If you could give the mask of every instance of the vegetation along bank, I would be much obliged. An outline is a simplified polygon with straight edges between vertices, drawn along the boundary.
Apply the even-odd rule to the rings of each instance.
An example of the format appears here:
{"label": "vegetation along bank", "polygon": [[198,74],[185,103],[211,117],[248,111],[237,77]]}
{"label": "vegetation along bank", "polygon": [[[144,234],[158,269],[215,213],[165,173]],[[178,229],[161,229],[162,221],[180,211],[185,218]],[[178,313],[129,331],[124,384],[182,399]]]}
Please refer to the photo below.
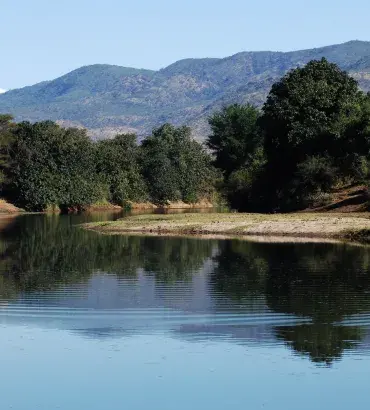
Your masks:
{"label": "vegetation along bank", "polygon": [[[233,210],[263,213],[291,212],[304,209],[324,209],[341,190],[358,192],[360,187],[361,210],[367,210],[368,185],[370,176],[370,95],[361,92],[356,81],[334,64],[323,59],[292,70],[274,84],[261,110],[251,105],[229,105],[210,115],[209,122],[211,131],[204,144],[193,141],[189,127],[175,127],[167,123],[156,129],[138,145],[136,135],[130,134],[118,135],[112,139],[95,142],[89,139],[85,130],[61,127],[51,121],[15,123],[10,115],[1,115],[0,120],[0,172],[1,196],[13,204],[30,211],[40,211],[48,209],[83,210],[96,203],[109,203],[123,206],[135,203],[149,203],[160,206],[181,202],[190,205],[199,202],[225,201]],[[360,219],[367,229],[367,219]]]}

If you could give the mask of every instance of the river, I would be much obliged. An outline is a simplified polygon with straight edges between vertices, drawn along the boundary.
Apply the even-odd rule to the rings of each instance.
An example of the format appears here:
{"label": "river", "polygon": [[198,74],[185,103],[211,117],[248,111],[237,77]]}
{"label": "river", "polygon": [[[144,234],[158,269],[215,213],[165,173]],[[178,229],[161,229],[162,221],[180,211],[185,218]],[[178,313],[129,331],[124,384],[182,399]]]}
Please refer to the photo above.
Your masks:
{"label": "river", "polygon": [[141,409],[181,410],[190,409],[259,409],[290,410],[367,408],[370,402],[367,392],[370,368],[370,248],[348,244],[322,243],[270,243],[229,240],[132,236],[108,236],[80,229],[77,224],[93,220],[107,220],[117,217],[109,213],[77,216],[30,215],[0,220],[0,387],[1,409],[26,410],[46,409],[79,410]]}

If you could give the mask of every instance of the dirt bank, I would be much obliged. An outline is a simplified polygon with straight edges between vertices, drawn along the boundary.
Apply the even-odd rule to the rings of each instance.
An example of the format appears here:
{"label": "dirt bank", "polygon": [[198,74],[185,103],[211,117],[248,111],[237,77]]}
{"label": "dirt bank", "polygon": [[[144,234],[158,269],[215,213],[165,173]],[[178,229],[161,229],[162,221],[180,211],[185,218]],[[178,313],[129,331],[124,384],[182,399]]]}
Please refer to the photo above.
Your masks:
{"label": "dirt bank", "polygon": [[370,213],[364,213],[351,214],[311,213],[279,214],[241,214],[209,213],[206,214],[137,215],[112,222],[92,223],[84,225],[85,228],[104,233],[134,233],[194,235],[251,236],[276,236],[307,238],[357,239],[366,239],[370,234]]}
{"label": "dirt bank", "polygon": [[24,212],[22,209],[18,208],[17,207],[2,199],[0,199],[0,215],[7,215],[18,214]]}
{"label": "dirt bank", "polygon": [[215,207],[212,203],[206,200],[202,200],[195,203],[186,203],[182,201],[178,201],[174,202],[169,201],[168,203],[160,206],[154,204],[150,202],[137,203],[133,202],[128,203],[130,208],[134,210],[147,210],[162,209],[167,210],[176,209],[207,209]]}

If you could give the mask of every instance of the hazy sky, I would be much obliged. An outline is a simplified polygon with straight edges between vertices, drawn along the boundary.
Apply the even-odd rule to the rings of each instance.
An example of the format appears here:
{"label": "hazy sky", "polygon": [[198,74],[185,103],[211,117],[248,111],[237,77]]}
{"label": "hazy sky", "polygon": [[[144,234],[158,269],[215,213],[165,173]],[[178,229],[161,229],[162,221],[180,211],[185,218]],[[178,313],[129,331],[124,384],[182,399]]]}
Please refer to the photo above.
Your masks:
{"label": "hazy sky", "polygon": [[285,51],[323,46],[355,39],[370,40],[370,25],[368,21],[370,10],[370,0],[349,1],[345,0],[229,0],[225,1],[211,0],[61,0],[0,0],[0,47],[1,52],[0,73],[0,88],[6,89],[19,87],[54,78],[81,66],[96,63],[105,63],[142,68],[158,69],[180,59],[190,57],[222,57],[249,50],[278,50]]}

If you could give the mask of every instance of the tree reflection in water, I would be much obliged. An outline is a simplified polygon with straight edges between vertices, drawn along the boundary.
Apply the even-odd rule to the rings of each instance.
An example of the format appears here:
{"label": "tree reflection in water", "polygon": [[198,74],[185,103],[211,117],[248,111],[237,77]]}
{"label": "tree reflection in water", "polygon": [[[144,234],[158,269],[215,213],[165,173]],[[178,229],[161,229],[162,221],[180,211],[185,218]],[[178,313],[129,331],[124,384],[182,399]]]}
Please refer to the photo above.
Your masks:
{"label": "tree reflection in water", "polygon": [[[216,314],[226,310],[242,315],[248,313],[262,318],[267,312],[309,319],[309,323],[280,326],[272,324],[272,332],[276,341],[282,341],[299,354],[307,356],[315,363],[329,364],[341,358],[344,351],[355,348],[366,336],[366,328],[351,322],[351,315],[370,313],[370,277],[369,272],[370,248],[343,244],[292,244],[260,243],[235,240],[205,240],[186,238],[174,238],[131,236],[107,236],[85,231],[73,225],[95,218],[99,220],[110,219],[108,215],[83,216],[30,215],[2,221],[0,247],[0,299],[4,302],[16,300],[20,295],[35,291],[49,291],[65,284],[87,284],[94,273],[101,272],[136,281],[141,272],[153,278],[158,285],[184,286],[177,289],[177,297],[182,292],[196,292],[191,286],[195,272],[203,270],[208,285],[197,294],[212,301],[199,308]],[[211,329],[235,336],[238,341],[251,332],[244,332],[243,324],[235,325],[230,324]],[[205,330],[189,324],[188,331],[194,333]],[[340,323],[347,318],[346,326]],[[254,332],[260,335],[264,332]]]}

